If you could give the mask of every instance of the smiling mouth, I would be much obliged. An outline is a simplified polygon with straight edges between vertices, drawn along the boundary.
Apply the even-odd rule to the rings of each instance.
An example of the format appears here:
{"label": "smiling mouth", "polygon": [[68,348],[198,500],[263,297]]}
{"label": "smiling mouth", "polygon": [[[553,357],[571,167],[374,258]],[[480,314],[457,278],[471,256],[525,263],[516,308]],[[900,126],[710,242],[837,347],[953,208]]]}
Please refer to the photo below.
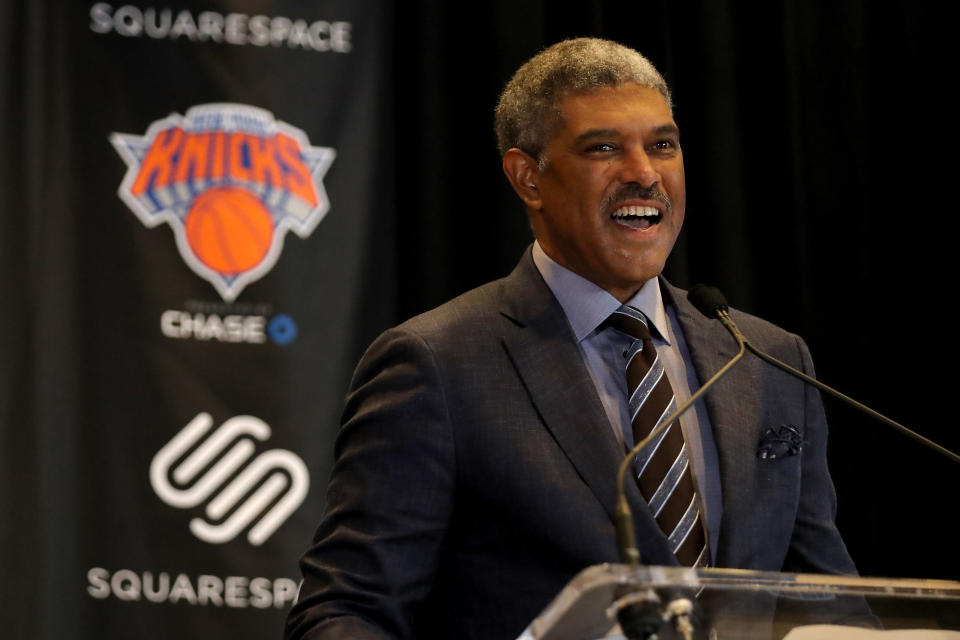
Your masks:
{"label": "smiling mouth", "polygon": [[617,223],[635,230],[646,230],[659,223],[662,219],[662,215],[660,211],[654,207],[644,206],[625,206],[617,209],[611,214],[611,218]]}

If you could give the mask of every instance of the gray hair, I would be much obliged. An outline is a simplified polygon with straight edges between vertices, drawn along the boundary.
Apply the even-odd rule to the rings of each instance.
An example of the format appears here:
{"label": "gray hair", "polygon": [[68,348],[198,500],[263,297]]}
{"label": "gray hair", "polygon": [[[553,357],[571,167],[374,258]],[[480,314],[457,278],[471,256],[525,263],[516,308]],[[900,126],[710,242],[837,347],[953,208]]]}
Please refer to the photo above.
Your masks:
{"label": "gray hair", "polygon": [[668,107],[672,110],[670,91],[663,77],[649,61],[635,50],[608,40],[593,38],[579,38],[560,42],[542,51],[520,67],[506,86],[500,97],[495,113],[495,131],[501,156],[510,148],[517,147],[540,161],[543,149],[561,121],[559,103],[567,96],[606,86],[619,86],[630,82],[654,89],[663,95]]}

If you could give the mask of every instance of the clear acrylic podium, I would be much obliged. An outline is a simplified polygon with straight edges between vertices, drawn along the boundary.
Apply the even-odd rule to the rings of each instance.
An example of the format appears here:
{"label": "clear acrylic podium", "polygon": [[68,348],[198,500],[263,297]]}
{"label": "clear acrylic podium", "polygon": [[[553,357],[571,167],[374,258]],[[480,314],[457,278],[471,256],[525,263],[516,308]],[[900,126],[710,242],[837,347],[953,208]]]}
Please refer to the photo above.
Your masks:
{"label": "clear acrylic podium", "polygon": [[891,579],[764,572],[709,568],[641,567],[632,569],[625,565],[606,564],[589,567],[575,577],[517,640],[593,640],[601,638],[623,638],[615,613],[624,602],[652,603],[659,611],[671,606],[692,606],[691,615],[681,618],[691,624],[686,627],[663,621],[658,640],[672,640],[676,638],[762,640],[785,637],[789,640],[960,640],[960,582],[948,580]]}

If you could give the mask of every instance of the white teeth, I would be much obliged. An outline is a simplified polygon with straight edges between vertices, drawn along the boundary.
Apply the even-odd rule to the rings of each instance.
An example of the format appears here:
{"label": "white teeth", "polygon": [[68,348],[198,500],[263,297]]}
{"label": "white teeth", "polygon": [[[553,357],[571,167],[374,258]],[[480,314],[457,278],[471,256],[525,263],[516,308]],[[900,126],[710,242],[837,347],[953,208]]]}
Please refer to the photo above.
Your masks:
{"label": "white teeth", "polygon": [[613,212],[612,216],[616,218],[632,216],[647,217],[654,217],[659,215],[659,212],[656,208],[647,206],[624,206]]}

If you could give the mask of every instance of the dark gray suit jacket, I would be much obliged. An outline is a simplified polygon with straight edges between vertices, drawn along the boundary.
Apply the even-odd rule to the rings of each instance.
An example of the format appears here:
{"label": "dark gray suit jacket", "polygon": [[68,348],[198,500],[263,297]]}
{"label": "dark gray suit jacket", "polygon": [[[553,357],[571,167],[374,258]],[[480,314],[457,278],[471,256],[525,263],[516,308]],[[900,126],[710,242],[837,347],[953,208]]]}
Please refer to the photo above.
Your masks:
{"label": "dark gray suit jacket", "polygon": [[[623,457],[561,308],[537,271],[528,251],[512,275],[477,289],[382,334],[369,349],[356,369],[335,450],[336,462],[328,490],[328,505],[312,546],[302,561],[305,580],[286,627],[289,638],[515,638],[576,572],[592,564],[618,561],[613,522],[616,468]],[[800,382],[748,355],[706,397],[719,456],[724,510],[717,552],[717,566],[770,570],[852,573],[854,568],[834,524],[835,495],[825,462],[827,427],[819,396]],[[700,381],[704,381],[735,354],[735,343],[719,323],[699,315],[681,292],[664,282],[665,303],[675,305]],[[813,373],[809,354],[801,339],[757,318],[734,311],[735,321],[758,347],[804,371]],[[664,538],[634,485],[629,483],[640,551],[646,564],[676,564]],[[757,459],[757,446],[764,430],[784,424],[799,427],[806,442],[800,454],[771,461]]]}

